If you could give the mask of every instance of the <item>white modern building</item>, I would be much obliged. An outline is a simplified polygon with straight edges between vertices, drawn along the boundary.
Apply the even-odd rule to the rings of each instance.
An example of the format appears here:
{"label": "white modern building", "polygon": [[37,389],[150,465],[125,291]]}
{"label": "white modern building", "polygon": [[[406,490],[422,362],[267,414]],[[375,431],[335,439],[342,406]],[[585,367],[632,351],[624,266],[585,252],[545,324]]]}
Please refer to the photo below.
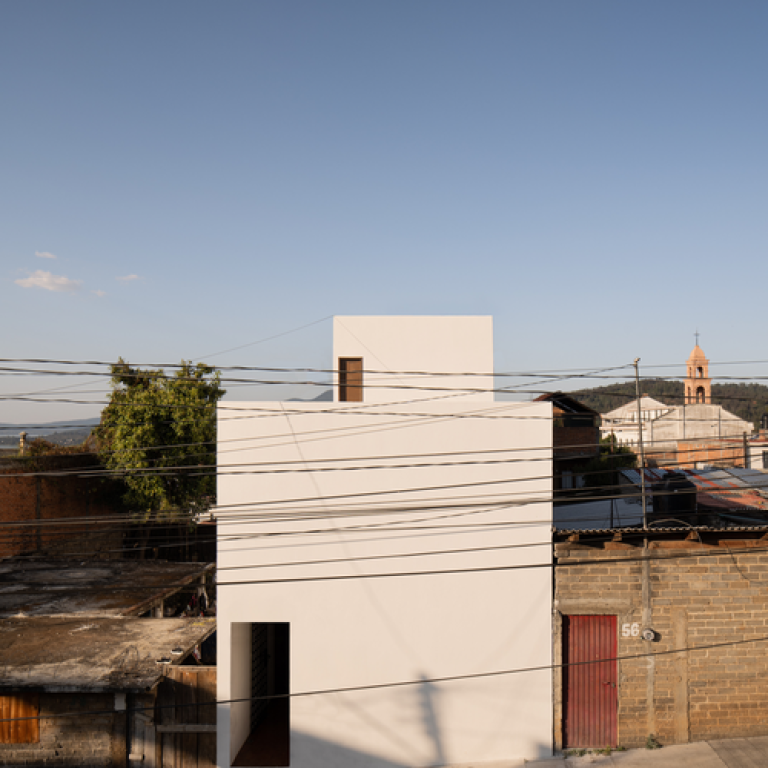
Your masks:
{"label": "white modern building", "polygon": [[494,402],[492,320],[488,317],[338,317],[334,319],[334,402],[221,402],[218,423],[218,766],[288,765],[311,768],[396,768],[400,766],[483,765],[552,755],[552,591],[551,546],[552,420],[550,403]]}

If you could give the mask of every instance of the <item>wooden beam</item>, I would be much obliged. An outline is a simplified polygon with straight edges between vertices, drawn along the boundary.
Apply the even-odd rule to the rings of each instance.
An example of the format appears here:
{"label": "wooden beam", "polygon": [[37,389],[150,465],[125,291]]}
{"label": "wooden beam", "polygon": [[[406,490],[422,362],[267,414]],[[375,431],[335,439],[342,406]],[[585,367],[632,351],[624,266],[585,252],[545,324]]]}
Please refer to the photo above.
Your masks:
{"label": "wooden beam", "polygon": [[216,724],[168,724],[166,725],[157,725],[155,730],[159,733],[215,733],[217,729]]}

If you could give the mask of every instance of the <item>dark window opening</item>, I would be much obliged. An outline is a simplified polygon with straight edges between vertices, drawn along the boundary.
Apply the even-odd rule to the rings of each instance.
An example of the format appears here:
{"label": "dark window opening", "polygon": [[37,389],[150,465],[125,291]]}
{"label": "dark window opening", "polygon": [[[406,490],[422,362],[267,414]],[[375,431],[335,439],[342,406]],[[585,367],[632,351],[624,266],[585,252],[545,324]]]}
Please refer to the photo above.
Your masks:
{"label": "dark window opening", "polygon": [[251,628],[251,710],[250,733],[234,761],[232,766],[290,766],[290,704],[289,623],[252,623]]}
{"label": "dark window opening", "polygon": [[338,373],[339,395],[338,400],[341,402],[363,402],[363,362],[362,358],[339,358],[339,369]]}

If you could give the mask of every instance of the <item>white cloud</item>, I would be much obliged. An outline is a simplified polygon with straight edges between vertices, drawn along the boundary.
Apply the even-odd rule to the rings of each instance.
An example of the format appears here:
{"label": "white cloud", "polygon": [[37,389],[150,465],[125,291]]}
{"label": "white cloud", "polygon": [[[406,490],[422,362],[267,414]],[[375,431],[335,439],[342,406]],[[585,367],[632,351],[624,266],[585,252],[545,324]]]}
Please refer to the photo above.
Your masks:
{"label": "white cloud", "polygon": [[35,251],[35,255],[40,258],[51,259],[55,259],[58,257],[57,256],[49,252],[43,252]]}
{"label": "white cloud", "polygon": [[54,275],[50,272],[42,270],[37,270],[27,278],[19,279],[14,282],[24,288],[38,288],[58,292],[69,292],[78,290],[82,282],[81,280],[73,280],[63,276]]}
{"label": "white cloud", "polygon": [[129,274],[131,275],[122,276],[115,278],[119,281],[124,282],[129,282],[140,279],[138,275],[134,274]]}
{"label": "white cloud", "polygon": [[96,290],[93,290],[92,293],[93,293],[100,298],[106,295],[106,292],[100,289]]}

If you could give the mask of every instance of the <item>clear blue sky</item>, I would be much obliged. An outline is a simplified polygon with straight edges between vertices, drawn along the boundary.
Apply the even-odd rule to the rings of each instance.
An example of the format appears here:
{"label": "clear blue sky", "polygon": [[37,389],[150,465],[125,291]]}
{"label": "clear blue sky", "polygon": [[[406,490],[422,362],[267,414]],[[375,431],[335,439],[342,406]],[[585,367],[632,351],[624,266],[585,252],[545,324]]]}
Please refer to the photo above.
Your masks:
{"label": "clear blue sky", "polygon": [[[498,371],[536,371],[617,366],[640,356],[646,367],[685,362],[697,326],[714,375],[767,375],[768,366],[715,367],[714,363],[768,358],[764,329],[768,180],[768,4],[763,2],[548,0],[477,2],[445,0],[212,2],[6,2],[0,5],[2,140],[0,144],[0,299],[4,324],[2,357],[174,362],[252,343],[336,314],[493,314]],[[211,359],[211,363],[322,367],[330,363],[330,320]],[[0,402],[0,422],[87,417],[97,408]],[[20,393],[74,382],[2,376],[0,393]]]}

